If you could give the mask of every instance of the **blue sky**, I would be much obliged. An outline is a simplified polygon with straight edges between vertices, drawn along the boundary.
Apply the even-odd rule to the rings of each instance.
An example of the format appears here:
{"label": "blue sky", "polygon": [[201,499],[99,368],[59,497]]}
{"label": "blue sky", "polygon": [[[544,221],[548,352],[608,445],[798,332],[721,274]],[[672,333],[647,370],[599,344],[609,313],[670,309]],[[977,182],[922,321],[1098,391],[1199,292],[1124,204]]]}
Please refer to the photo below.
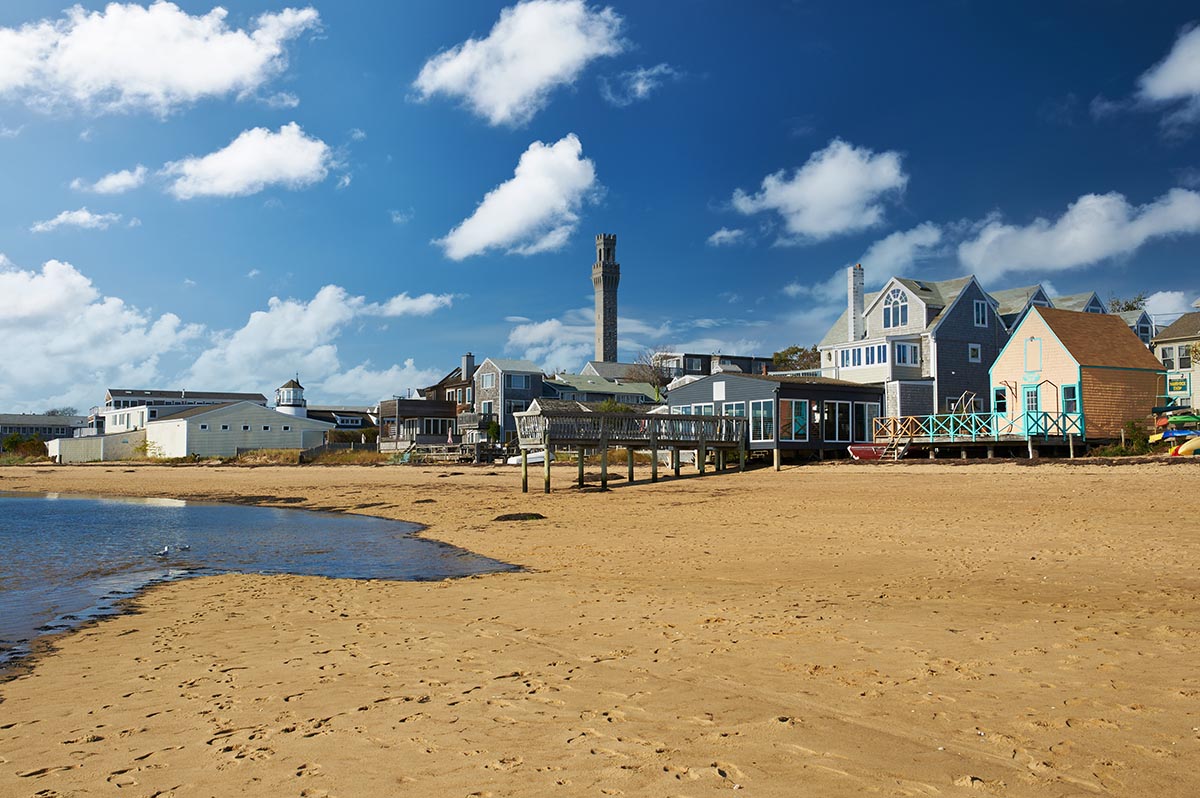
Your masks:
{"label": "blue sky", "polygon": [[106,386],[270,391],[298,371],[314,402],[368,403],[438,379],[468,350],[577,371],[592,351],[590,268],[596,232],[618,234],[622,359],[653,348],[755,355],[818,340],[844,304],[844,266],[862,260],[873,285],[896,273],[940,279],[973,272],[992,290],[1043,281],[1059,293],[1152,294],[1152,311],[1178,314],[1196,298],[1200,189],[1200,15],[1187,3],[880,3],[869,7],[808,3],[671,2],[602,4],[556,0],[522,3],[237,3],[224,14],[205,2],[64,5],[10,0],[0,6],[0,409],[35,411],[64,402],[84,409],[101,401]]}

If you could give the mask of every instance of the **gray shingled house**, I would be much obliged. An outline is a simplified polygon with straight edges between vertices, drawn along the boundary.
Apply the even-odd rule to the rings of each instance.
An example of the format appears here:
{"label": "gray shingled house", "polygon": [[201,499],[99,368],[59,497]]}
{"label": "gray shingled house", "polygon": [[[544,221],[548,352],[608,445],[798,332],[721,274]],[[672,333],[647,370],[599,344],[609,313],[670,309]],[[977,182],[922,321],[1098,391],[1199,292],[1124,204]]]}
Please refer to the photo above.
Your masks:
{"label": "gray shingled house", "polygon": [[883,385],[886,416],[925,415],[955,409],[980,412],[990,411],[988,369],[1009,336],[1007,329],[997,312],[997,305],[973,276],[934,282],[893,276],[879,292],[865,293],[862,267],[848,269],[848,307],[819,344],[822,376],[858,383]]}

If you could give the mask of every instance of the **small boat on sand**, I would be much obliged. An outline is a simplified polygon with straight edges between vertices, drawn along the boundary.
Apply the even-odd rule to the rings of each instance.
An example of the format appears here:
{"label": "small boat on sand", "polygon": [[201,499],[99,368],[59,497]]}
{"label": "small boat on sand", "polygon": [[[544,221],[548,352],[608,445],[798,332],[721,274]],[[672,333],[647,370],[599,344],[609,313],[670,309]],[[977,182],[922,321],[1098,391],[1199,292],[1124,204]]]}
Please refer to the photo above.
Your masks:
{"label": "small boat on sand", "polygon": [[[543,450],[529,452],[527,460],[528,464],[541,464],[545,462],[546,452]],[[519,465],[521,462],[521,457],[519,454],[508,458],[506,462],[510,465]],[[555,458],[551,451],[549,458],[552,463]]]}
{"label": "small boat on sand", "polygon": [[904,457],[909,447],[909,441],[904,441],[891,446],[887,444],[852,444],[847,447],[849,454],[854,460],[865,461],[873,461],[883,459],[893,459],[898,460]]}

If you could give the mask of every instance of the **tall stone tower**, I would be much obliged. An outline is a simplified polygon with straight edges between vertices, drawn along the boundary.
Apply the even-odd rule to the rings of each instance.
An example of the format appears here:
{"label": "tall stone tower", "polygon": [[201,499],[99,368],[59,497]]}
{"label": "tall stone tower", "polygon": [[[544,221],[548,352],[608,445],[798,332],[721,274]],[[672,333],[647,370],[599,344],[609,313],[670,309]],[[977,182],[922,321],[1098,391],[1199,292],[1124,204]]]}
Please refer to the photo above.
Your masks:
{"label": "tall stone tower", "polygon": [[616,234],[601,234],[596,236],[596,248],[597,256],[592,268],[592,277],[595,295],[595,360],[605,362],[617,362],[617,291],[620,278],[620,267],[615,258]]}

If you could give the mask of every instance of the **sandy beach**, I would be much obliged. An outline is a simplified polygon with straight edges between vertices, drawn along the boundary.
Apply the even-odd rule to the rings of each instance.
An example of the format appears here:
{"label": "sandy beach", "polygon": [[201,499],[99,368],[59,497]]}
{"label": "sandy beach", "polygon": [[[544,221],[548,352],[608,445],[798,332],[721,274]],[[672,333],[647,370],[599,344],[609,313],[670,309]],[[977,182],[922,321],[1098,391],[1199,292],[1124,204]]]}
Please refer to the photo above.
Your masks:
{"label": "sandy beach", "polygon": [[[0,687],[0,796],[373,796],[710,795],[738,789],[744,795],[1194,796],[1200,793],[1200,523],[1189,504],[1200,492],[1200,464],[909,464],[881,466],[839,464],[706,476],[580,492],[569,486],[573,469],[556,470],[554,494],[520,494],[517,469],[375,467],[48,467],[0,469],[0,490],[174,497],[340,510],[420,522],[431,537],[525,567],[524,571],[431,584],[238,575],[200,578],[153,588],[136,601],[136,611],[66,635],[26,673]],[[496,515],[539,512],[546,520],[498,522]]]}

